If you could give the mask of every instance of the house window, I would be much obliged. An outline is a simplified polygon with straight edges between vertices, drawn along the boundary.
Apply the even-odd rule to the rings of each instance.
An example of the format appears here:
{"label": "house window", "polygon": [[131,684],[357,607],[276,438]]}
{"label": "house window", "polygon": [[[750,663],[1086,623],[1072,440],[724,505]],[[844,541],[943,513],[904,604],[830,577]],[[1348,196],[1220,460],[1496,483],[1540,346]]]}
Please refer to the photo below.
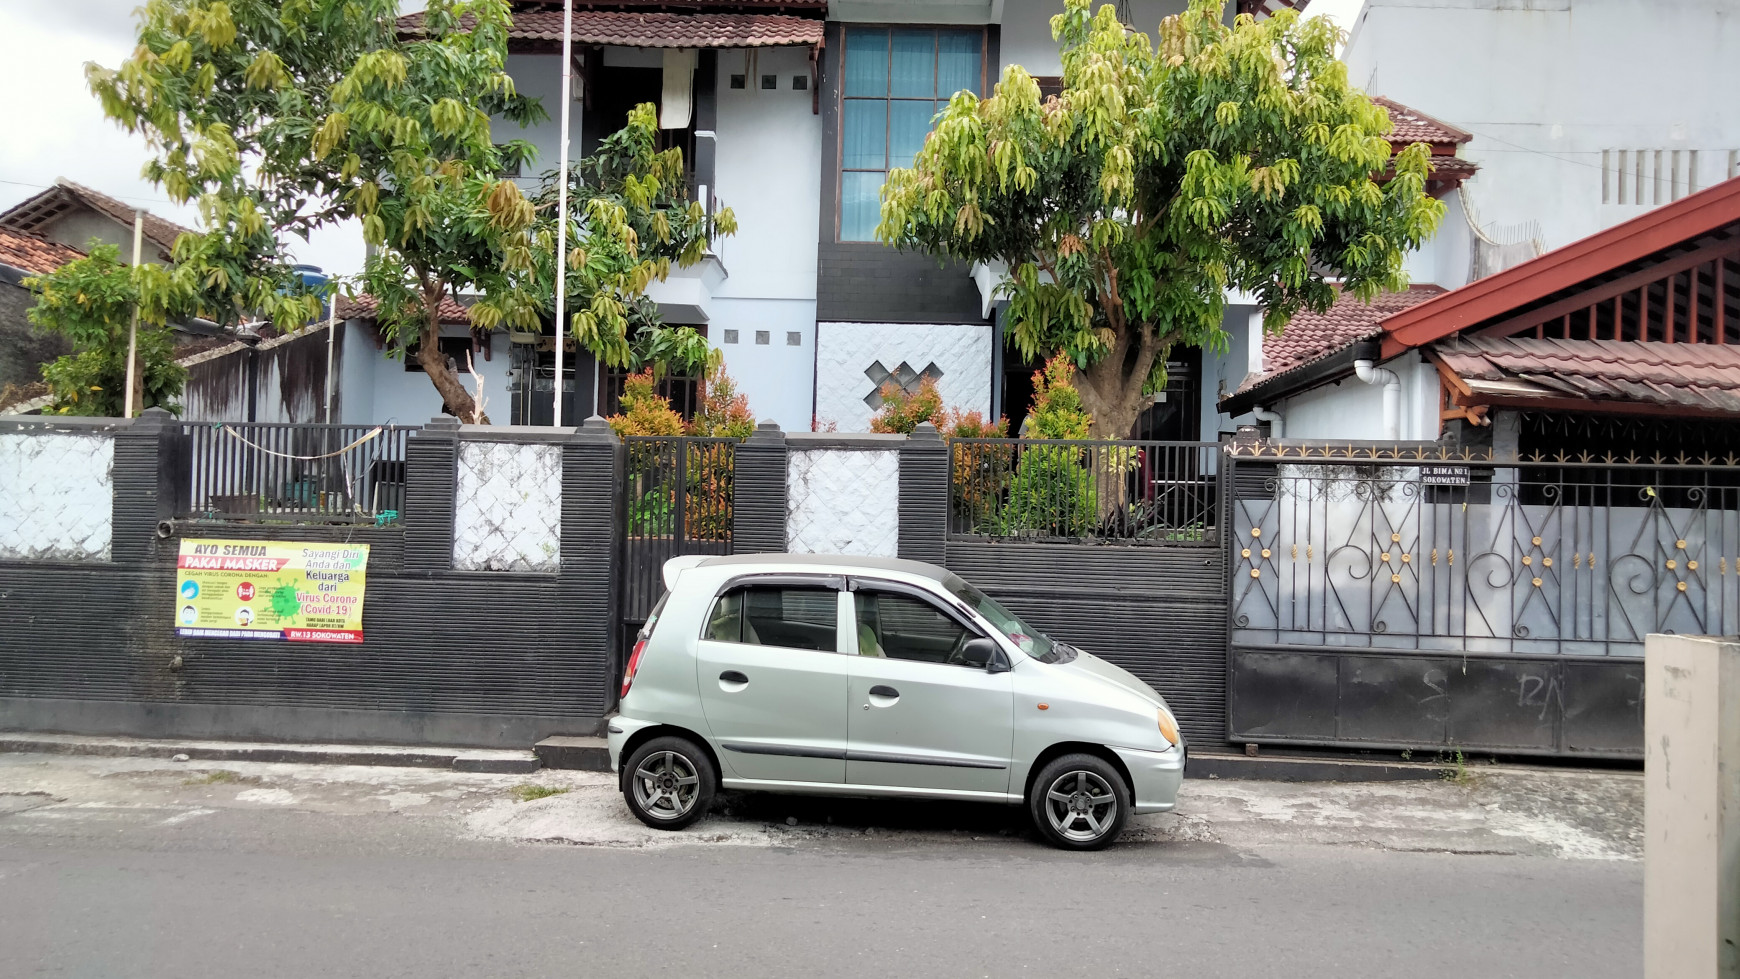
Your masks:
{"label": "house window", "polygon": [[[468,373],[473,361],[471,355],[474,348],[473,340],[468,337],[438,337],[438,349],[447,359],[453,370],[458,373]],[[424,368],[418,360],[420,348],[419,343],[411,343],[406,346],[404,361],[406,372],[424,372]]]}
{"label": "house window", "polygon": [[935,116],[955,92],[964,89],[978,94],[983,88],[983,31],[900,28],[849,28],[845,35],[841,121],[840,236],[841,241],[871,241],[880,216],[880,189],[890,169],[909,167],[931,129]]}

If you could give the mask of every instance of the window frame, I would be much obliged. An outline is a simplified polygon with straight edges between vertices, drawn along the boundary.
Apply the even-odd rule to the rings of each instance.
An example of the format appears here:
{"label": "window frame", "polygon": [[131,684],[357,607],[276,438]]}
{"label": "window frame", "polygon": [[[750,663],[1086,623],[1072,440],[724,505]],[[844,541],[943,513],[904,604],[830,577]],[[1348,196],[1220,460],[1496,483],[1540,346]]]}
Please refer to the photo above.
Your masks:
{"label": "window frame", "polygon": [[[727,643],[733,645],[827,655],[844,655],[845,635],[852,634],[855,649],[855,634],[844,626],[845,607],[840,596],[847,595],[847,580],[839,575],[776,573],[753,573],[738,575],[728,579],[716,589],[708,601],[698,627],[697,642]],[[740,637],[735,640],[713,638],[707,633],[718,603],[731,592],[751,587],[796,588],[833,591],[835,595],[835,650],[824,650],[760,643],[744,643]]]}
{"label": "window frame", "polygon": [[[844,167],[844,149],[847,57],[847,34],[854,30],[910,30],[931,31],[933,37],[945,32],[971,35],[975,29],[973,25],[850,22],[842,24],[839,43],[838,83],[835,101],[835,142],[833,238],[836,245],[880,245],[876,240],[849,240],[842,237],[844,200],[843,195],[844,175],[848,172],[881,172],[885,175],[892,169],[887,166],[880,170]],[[978,91],[982,99],[985,95],[990,75],[990,31],[988,25],[978,25],[980,66]],[[897,97],[889,95],[879,98],[853,95],[852,100],[891,102],[898,101],[925,101],[912,97]],[[893,49],[892,37],[890,33],[888,48],[888,72],[891,85]],[[889,124],[885,119],[884,152],[886,161],[890,139]],[[932,94],[931,102],[947,101],[941,94]],[[935,57],[940,58],[940,45],[934,45]]]}

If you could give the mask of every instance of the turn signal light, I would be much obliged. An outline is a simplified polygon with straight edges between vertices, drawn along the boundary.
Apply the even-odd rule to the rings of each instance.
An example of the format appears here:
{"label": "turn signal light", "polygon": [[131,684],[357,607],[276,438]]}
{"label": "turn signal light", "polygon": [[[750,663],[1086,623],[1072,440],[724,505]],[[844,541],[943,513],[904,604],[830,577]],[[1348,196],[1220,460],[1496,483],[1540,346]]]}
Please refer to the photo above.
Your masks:
{"label": "turn signal light", "polygon": [[1159,730],[1172,746],[1181,746],[1181,739],[1175,719],[1164,709],[1158,709],[1157,716]]}
{"label": "turn signal light", "polygon": [[632,685],[639,663],[647,644],[649,638],[641,638],[636,642],[625,670],[620,692],[620,697],[625,697]]}

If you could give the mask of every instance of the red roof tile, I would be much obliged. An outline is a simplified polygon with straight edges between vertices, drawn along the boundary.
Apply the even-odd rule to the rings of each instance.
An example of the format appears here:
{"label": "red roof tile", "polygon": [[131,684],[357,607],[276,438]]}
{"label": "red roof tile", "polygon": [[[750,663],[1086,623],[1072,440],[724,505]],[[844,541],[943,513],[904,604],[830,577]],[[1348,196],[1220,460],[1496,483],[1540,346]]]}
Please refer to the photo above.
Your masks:
{"label": "red roof tile", "polygon": [[1431,298],[1446,290],[1436,285],[1415,285],[1402,292],[1380,293],[1368,306],[1352,294],[1341,294],[1331,308],[1322,313],[1307,311],[1295,315],[1278,334],[1266,336],[1263,343],[1263,373],[1249,375],[1239,387],[1240,392],[1312,363],[1362,340],[1380,335],[1382,319],[1396,312]]}
{"label": "red roof tile", "polygon": [[[378,300],[371,295],[362,294],[353,298],[341,296],[338,301],[336,314],[339,319],[375,319],[378,309]],[[444,297],[439,306],[441,322],[451,324],[470,324],[470,318],[466,307],[451,297]]]}
{"label": "red roof tile", "polygon": [[1679,408],[1704,413],[1740,414],[1740,346],[1655,342],[1483,337],[1461,337],[1438,342],[1429,349],[1470,388],[1476,401],[1504,400],[1512,403],[1543,399],[1584,399]]}
{"label": "red roof tile", "polygon": [[[71,181],[62,178],[57,180],[55,186],[17,204],[0,215],[0,226],[23,231],[37,231],[50,225],[62,215],[81,205],[96,211],[129,228],[133,225],[135,208],[120,200]],[[177,237],[190,229],[147,212],[143,221],[143,237],[167,254],[171,250]],[[130,254],[122,254],[123,260],[130,260]]]}
{"label": "red roof tile", "polygon": [[72,247],[48,240],[36,234],[0,227],[0,264],[34,275],[43,275],[54,271],[69,262],[85,257],[85,253]]}
{"label": "red roof tile", "polygon": [[[574,13],[572,38],[575,43],[620,45],[632,47],[659,48],[705,47],[722,48],[821,44],[823,40],[824,23],[821,19],[783,14],[702,11],[690,13],[578,10]],[[563,14],[559,9],[517,12],[509,35],[513,40],[554,42],[561,40]],[[402,16],[398,22],[401,33],[414,34],[421,29],[421,13]]]}
{"label": "red roof tile", "polygon": [[1471,134],[1386,97],[1373,95],[1372,101],[1388,110],[1394,129],[1385,137],[1393,144],[1406,145],[1418,142],[1433,144],[1461,144],[1472,140]]}

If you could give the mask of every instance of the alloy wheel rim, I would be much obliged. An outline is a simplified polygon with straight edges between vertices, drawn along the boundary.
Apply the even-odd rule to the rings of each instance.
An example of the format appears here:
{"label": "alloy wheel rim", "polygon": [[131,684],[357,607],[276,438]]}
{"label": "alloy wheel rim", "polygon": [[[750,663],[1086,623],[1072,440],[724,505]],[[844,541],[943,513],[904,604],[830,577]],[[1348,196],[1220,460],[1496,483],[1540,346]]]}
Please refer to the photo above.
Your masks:
{"label": "alloy wheel rim", "polygon": [[1045,809],[1049,822],[1054,831],[1072,842],[1091,842],[1103,837],[1115,821],[1118,812],[1116,795],[1107,781],[1095,773],[1084,770],[1075,770],[1063,774],[1053,781],[1045,794]]}
{"label": "alloy wheel rim", "polygon": [[679,818],[689,813],[696,803],[699,793],[699,780],[697,768],[689,759],[674,751],[662,751],[644,758],[633,775],[633,786],[636,800],[642,809],[657,818],[669,820]]}

